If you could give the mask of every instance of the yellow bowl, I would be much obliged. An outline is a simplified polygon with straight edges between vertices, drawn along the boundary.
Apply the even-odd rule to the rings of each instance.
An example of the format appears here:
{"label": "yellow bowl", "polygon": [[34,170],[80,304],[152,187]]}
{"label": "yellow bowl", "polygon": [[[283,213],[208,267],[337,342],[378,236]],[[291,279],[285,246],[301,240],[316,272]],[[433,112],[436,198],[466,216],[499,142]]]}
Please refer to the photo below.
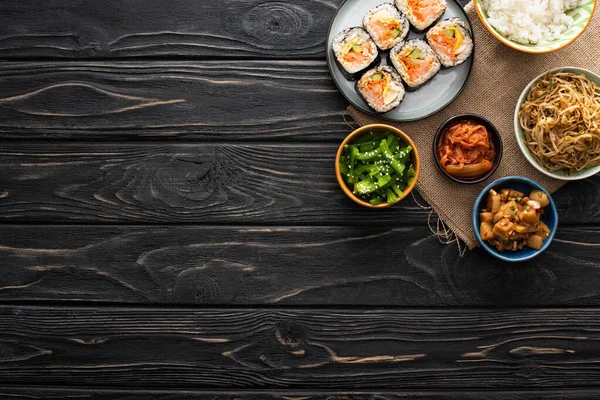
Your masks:
{"label": "yellow bowl", "polygon": [[[417,183],[420,171],[420,157],[416,146],[410,137],[400,130],[392,126],[381,124],[371,124],[358,128],[347,136],[338,149],[335,161],[335,171],[338,183],[344,192],[351,200],[364,207],[376,209],[386,208],[397,203],[407,197],[413,189]],[[391,132],[397,136],[408,145],[412,147],[411,157],[415,174],[413,182],[403,190],[403,197],[399,197],[394,203],[390,204],[385,202],[377,205],[371,204],[354,195],[348,187],[342,177],[339,167],[339,162],[346,144],[350,144],[359,137],[369,131],[378,132]]]}
{"label": "yellow bowl", "polygon": [[488,17],[487,13],[483,8],[481,0],[474,0],[474,6],[479,18],[488,31],[502,43],[516,50],[527,53],[538,54],[549,53],[554,52],[566,47],[578,39],[589,25],[592,19],[596,6],[596,0],[589,0],[573,9],[567,11],[567,14],[573,17],[574,21],[572,25],[564,32],[560,38],[546,44],[523,44],[512,41],[502,36],[488,21]]}

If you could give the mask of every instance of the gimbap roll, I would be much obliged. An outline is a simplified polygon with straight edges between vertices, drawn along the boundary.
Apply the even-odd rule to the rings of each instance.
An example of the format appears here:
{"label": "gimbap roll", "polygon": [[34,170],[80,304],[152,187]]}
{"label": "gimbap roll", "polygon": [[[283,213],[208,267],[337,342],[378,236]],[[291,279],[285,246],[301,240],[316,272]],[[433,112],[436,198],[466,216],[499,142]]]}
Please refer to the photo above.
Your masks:
{"label": "gimbap roll", "polygon": [[396,5],[401,12],[405,14],[410,23],[417,31],[421,32],[425,30],[434,23],[441,18],[447,8],[447,4],[446,0],[395,0]]}
{"label": "gimbap roll", "polygon": [[473,42],[468,24],[464,21],[458,18],[452,18],[439,22],[429,30],[426,36],[428,43],[435,52],[444,67],[454,67],[466,61],[473,51]]}
{"label": "gimbap roll", "polygon": [[349,79],[355,79],[364,71],[379,62],[379,55],[376,44],[365,30],[360,27],[353,27],[342,31],[333,38],[332,47],[335,57],[344,75]]}
{"label": "gimbap roll", "polygon": [[390,66],[380,66],[366,71],[356,84],[357,91],[372,109],[379,113],[383,113],[391,110],[399,105],[405,96],[405,91],[400,77]]}
{"label": "gimbap roll", "polygon": [[398,45],[391,50],[389,56],[392,63],[408,87],[407,90],[413,90],[421,86],[435,76],[441,68],[441,64],[435,53],[425,41],[418,39],[412,39],[407,41],[404,45]]}
{"label": "gimbap roll", "polygon": [[409,31],[409,23],[405,16],[401,14],[393,4],[389,3],[383,3],[369,11],[363,18],[363,25],[381,51],[382,50],[387,50],[404,41]]}

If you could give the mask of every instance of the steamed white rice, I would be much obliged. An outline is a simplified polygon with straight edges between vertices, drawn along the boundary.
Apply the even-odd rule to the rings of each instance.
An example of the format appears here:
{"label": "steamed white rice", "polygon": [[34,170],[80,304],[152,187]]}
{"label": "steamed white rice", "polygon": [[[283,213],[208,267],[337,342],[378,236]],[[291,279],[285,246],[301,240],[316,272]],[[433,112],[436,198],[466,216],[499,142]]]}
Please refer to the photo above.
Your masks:
{"label": "steamed white rice", "polygon": [[565,12],[578,6],[582,0],[482,0],[483,9],[487,11],[489,17],[488,22],[501,34],[508,39],[522,44],[545,44],[560,38],[563,32],[565,32],[574,21]]}

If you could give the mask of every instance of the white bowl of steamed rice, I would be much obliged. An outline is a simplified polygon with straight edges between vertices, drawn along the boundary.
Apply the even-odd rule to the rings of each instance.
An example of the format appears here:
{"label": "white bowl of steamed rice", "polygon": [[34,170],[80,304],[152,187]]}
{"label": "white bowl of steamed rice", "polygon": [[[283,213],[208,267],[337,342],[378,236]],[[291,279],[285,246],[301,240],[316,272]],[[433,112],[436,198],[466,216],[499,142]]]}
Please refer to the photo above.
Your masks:
{"label": "white bowl of steamed rice", "polygon": [[473,0],[478,15],[484,25],[493,36],[506,45],[514,49],[528,53],[547,53],[559,50],[571,44],[581,36],[591,21],[596,5],[596,0]]}
{"label": "white bowl of steamed rice", "polygon": [[531,165],[546,175],[559,180],[575,180],[584,179],[600,172],[600,75],[584,69],[575,67],[561,67],[549,71],[537,77],[525,88],[517,102],[514,118],[514,126],[517,142],[523,154]]}

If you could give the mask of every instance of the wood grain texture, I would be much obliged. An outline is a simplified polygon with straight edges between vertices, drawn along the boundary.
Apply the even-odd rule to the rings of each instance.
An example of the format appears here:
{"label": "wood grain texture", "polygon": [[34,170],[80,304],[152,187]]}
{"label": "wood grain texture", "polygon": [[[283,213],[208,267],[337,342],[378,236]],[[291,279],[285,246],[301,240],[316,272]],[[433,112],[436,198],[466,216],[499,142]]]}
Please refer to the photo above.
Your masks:
{"label": "wood grain texture", "polygon": [[594,387],[600,377],[598,342],[600,338],[600,311],[596,309],[535,309],[501,310],[494,309],[386,310],[367,309],[362,311],[318,310],[142,309],[23,307],[0,307],[1,350],[0,365],[0,384],[55,385],[79,385],[151,388],[159,386],[195,388],[252,389],[332,389],[351,386],[354,390],[435,389],[579,388]]}
{"label": "wood grain texture", "polygon": [[[404,225],[408,223],[426,223],[430,211],[419,206],[411,197],[391,209],[382,212],[365,209],[355,204],[344,195],[335,179],[334,164],[337,144],[231,144],[133,145],[88,143],[84,144],[6,144],[0,144],[0,169],[5,172],[0,175],[0,221],[52,222],[157,223],[310,224],[314,225],[335,224],[355,225],[372,224]],[[600,176],[581,183],[570,184],[556,195],[561,223],[587,223],[600,222]],[[426,203],[418,196],[419,205]]]}
{"label": "wood grain texture", "polygon": [[0,219],[7,221],[80,221],[144,223],[275,223],[279,224],[302,223],[323,224],[388,223],[425,221],[428,211],[420,209],[411,199],[389,212],[379,213],[361,208],[348,199],[339,187],[334,174],[335,145],[126,145],[96,144],[67,144],[27,146],[0,144],[0,169],[4,171],[0,176]]}
{"label": "wood grain texture", "polygon": [[290,390],[248,391],[226,390],[220,391],[198,390],[129,390],[107,389],[29,388],[23,388],[5,387],[0,389],[0,395],[3,400],[145,400],[256,400],[260,399],[273,400],[277,399],[286,400],[479,400],[483,399],[496,400],[596,400],[600,395],[600,391],[591,389],[580,390],[480,391],[388,391],[382,392],[348,391],[344,392],[328,391],[306,391]]}
{"label": "wood grain texture", "polygon": [[479,249],[459,257],[456,246],[441,245],[425,226],[396,228],[352,227],[161,227],[69,226],[0,226],[0,302],[44,301],[146,304],[257,305],[332,306],[477,306],[600,305],[598,252],[600,228],[561,228],[546,253],[529,262],[515,265],[499,262]]}
{"label": "wood grain texture", "polygon": [[272,58],[324,58],[328,26],[341,0],[251,1],[217,0],[180,0],[169,2],[161,0],[135,0],[124,2],[115,0],[80,2],[65,0],[51,0],[43,3],[33,0],[25,0],[17,2],[0,2],[0,53],[3,58],[48,57],[56,58],[151,57],[201,57],[238,58],[249,57]]}
{"label": "wood grain texture", "polygon": [[243,61],[147,62],[54,62],[0,63],[0,139],[32,139],[36,138],[102,140],[110,139],[175,138],[189,140],[304,140],[340,142],[352,129],[343,119],[347,104],[332,82],[325,61]]}
{"label": "wood grain texture", "polygon": [[[301,0],[263,1],[205,0],[201,2],[190,0],[167,2],[163,0],[136,0],[124,2],[115,0],[79,2],[67,0],[52,0],[42,3],[35,0],[25,0],[17,2],[0,2],[0,58],[9,59],[51,57],[68,59],[83,58],[147,58],[151,57],[194,58],[239,58],[292,59],[324,58],[327,33],[331,21],[342,0]],[[465,5],[469,0],[460,0]]]}

